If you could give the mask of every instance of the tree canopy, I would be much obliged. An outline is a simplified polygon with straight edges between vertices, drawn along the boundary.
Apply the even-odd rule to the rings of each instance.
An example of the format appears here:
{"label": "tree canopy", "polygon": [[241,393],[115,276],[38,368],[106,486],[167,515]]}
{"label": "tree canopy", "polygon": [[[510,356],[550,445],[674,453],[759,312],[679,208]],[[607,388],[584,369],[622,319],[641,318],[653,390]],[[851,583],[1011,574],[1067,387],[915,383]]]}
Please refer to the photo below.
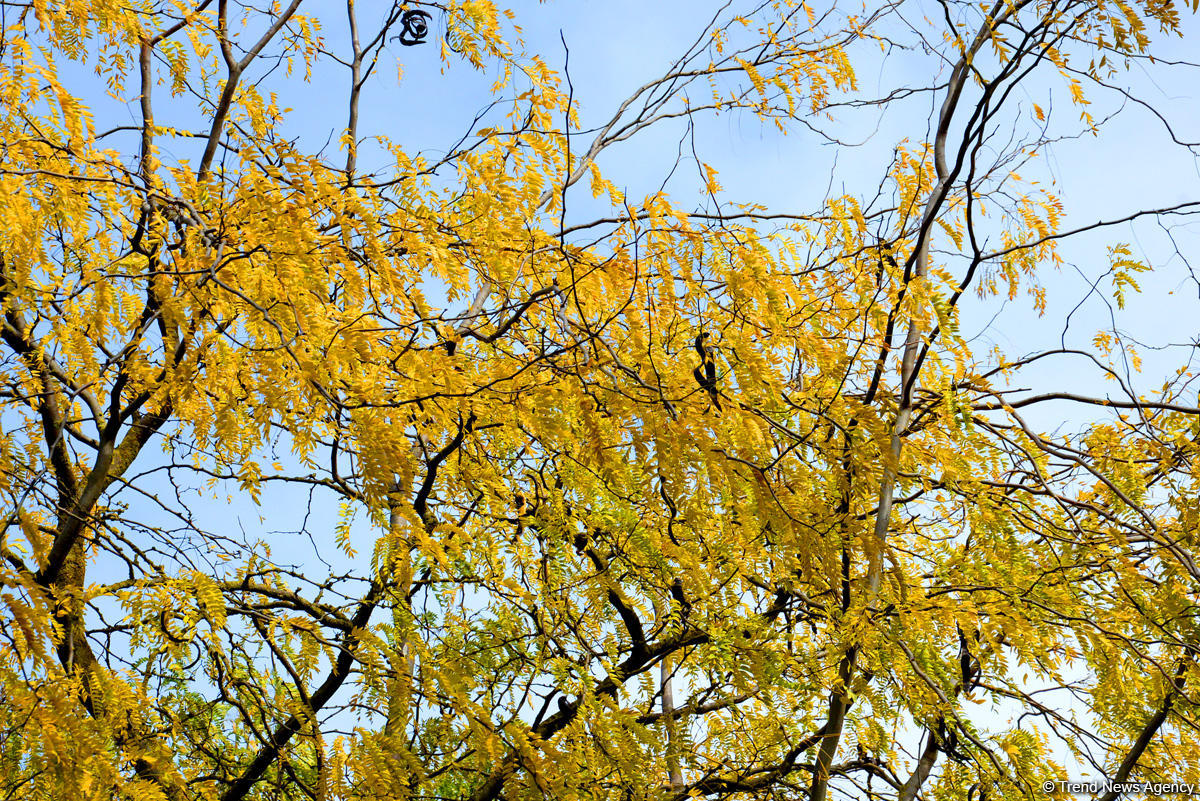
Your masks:
{"label": "tree canopy", "polygon": [[[683,52],[647,59],[637,89],[608,111],[575,94],[569,57],[588,45],[562,38],[539,53],[523,37],[520,17],[572,12],[564,3],[510,13],[487,0],[406,3],[198,0],[0,0],[0,799],[287,799],[1026,799],[1084,769],[1113,780],[1200,781],[1199,426],[1192,343],[1159,351],[1154,371],[1136,372],[1140,333],[1064,311],[1062,340],[1013,353],[975,336],[1044,313],[1065,265],[1078,266],[1092,299],[1122,307],[1144,279],[1186,266],[1185,252],[1156,261],[1123,240],[1133,219],[1183,237],[1198,181],[1178,174],[1153,204],[1130,208],[1114,188],[1107,219],[1069,225],[1047,161],[1059,144],[1108,142],[1113,109],[1132,110],[1184,154],[1194,148],[1134,79],[1196,78],[1193,66],[1161,49],[1186,34],[1173,0],[950,0],[875,4],[734,3],[674,22],[689,35]],[[829,171],[780,161],[778,177],[825,193],[802,209],[723,191],[703,126],[733,118],[836,157]],[[377,111],[391,93],[416,86],[435,98],[470,70],[479,75],[479,113],[436,150],[414,146]],[[652,165],[640,187],[611,180],[635,140],[666,136],[678,156]],[[1073,265],[1070,244],[1087,236],[1108,248],[1105,262]],[[399,111],[410,121],[444,112],[430,102]]]}

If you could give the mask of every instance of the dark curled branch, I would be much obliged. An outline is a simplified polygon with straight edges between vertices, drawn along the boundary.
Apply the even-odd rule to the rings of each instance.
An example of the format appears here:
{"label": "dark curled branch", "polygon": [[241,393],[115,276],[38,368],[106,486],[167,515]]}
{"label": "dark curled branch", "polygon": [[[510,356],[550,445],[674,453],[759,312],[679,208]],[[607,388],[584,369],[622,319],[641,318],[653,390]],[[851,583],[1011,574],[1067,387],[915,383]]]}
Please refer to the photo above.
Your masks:
{"label": "dark curled branch", "polygon": [[412,46],[424,43],[428,34],[428,25],[430,14],[422,10],[406,10],[400,18],[402,29],[399,35],[395,38],[401,45]]}

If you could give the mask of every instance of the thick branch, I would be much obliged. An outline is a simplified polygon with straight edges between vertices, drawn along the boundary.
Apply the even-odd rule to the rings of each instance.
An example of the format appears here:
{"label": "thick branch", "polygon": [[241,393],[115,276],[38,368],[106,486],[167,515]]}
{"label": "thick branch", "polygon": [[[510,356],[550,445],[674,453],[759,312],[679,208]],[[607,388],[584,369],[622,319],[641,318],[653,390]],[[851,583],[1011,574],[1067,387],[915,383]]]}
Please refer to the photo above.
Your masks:
{"label": "thick branch", "polygon": [[[1173,678],[1171,687],[1166,694],[1159,708],[1148,721],[1135,741],[1130,748],[1112,780],[1116,784],[1125,782],[1131,774],[1147,747],[1168,718],[1175,700],[1184,688],[1186,668],[1191,664],[1191,659],[1185,659],[1179,666]],[[1115,801],[1122,794],[1114,789],[1100,797],[1098,801]]]}

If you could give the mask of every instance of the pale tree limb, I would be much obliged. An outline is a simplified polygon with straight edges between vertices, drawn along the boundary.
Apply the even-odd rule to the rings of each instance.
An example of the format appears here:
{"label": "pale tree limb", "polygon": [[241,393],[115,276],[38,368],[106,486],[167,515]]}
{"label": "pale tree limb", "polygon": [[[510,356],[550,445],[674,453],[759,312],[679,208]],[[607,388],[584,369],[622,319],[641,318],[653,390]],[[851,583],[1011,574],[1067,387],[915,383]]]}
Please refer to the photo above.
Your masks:
{"label": "pale tree limb", "polygon": [[[1029,2],[1012,5],[1000,0],[987,16],[970,45],[956,63],[947,86],[947,93],[940,110],[934,144],[934,160],[938,181],[930,193],[923,213],[920,245],[915,257],[914,279],[923,279],[929,272],[929,245],[934,221],[944,202],[954,175],[947,164],[946,145],[949,129],[967,80],[970,68],[980,49],[990,40],[996,27]],[[871,543],[868,548],[868,572],[866,586],[866,604],[870,608],[878,597],[882,574],[882,559],[890,523],[903,436],[912,415],[912,405],[902,399],[892,429],[887,459],[884,464]],[[849,693],[858,653],[858,646],[851,646],[839,664],[837,685],[829,697],[829,709],[825,734],[818,752],[810,792],[810,801],[826,801],[830,771],[839,744],[850,702]],[[909,323],[900,370],[900,386],[910,391],[915,382],[916,359],[922,336],[921,326],[914,320]]]}

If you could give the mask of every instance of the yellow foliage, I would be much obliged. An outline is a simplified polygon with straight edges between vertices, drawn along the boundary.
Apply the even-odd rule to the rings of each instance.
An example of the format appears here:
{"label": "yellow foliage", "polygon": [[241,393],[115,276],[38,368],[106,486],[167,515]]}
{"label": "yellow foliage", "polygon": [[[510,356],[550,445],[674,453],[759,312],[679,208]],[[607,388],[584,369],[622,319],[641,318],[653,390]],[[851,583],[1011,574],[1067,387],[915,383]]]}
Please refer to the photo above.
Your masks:
{"label": "yellow foliage", "polygon": [[[1129,776],[1200,773],[1195,717],[1199,413],[1180,371],[1153,398],[1140,396],[1119,368],[1143,364],[1118,330],[1100,330],[1086,352],[1056,345],[1024,357],[977,345],[989,311],[1025,292],[1041,315],[1068,236],[1063,201],[1035,178],[1054,120],[1048,103],[1023,111],[1024,90],[1055,81],[1099,136],[1085,79],[1152,52],[1150,28],[1179,29],[1178,10],[1165,2],[1104,2],[1066,12],[1048,3],[952,4],[945,17],[901,24],[894,9],[839,10],[785,0],[718,13],[693,47],[596,125],[570,83],[524,43],[511,15],[488,0],[425,4],[216,3],[39,1],[5,7],[0,70],[0,796],[36,799],[461,799],[826,798],[897,778],[902,798],[1030,798],[1059,773],[1054,752],[1074,748]],[[791,164],[771,178],[822,197],[812,213],[780,212],[727,196],[738,174],[697,151],[706,114],[740,114],[856,158],[853,112],[887,113],[911,95],[935,99],[929,139],[891,142],[876,178]],[[462,141],[419,153],[367,112],[393,81],[443,81],[463,63],[486,75],[487,104]],[[678,162],[631,187],[603,169],[622,142],[676,125]],[[1153,279],[1152,264],[1117,242],[1104,266],[1118,310]],[[1013,388],[1068,355],[1097,368],[1115,390],[1096,398],[1054,373],[1043,395]],[[893,49],[930,58],[930,84],[862,88],[855,67],[879,73]],[[424,27],[444,71],[379,68]],[[1093,422],[1082,435],[1043,430],[1027,409],[1054,402]],[[328,143],[316,142],[287,98],[299,96],[336,120]],[[697,180],[683,202],[672,175],[687,162]],[[1077,701],[1046,700],[1039,687],[1070,685]]]}

